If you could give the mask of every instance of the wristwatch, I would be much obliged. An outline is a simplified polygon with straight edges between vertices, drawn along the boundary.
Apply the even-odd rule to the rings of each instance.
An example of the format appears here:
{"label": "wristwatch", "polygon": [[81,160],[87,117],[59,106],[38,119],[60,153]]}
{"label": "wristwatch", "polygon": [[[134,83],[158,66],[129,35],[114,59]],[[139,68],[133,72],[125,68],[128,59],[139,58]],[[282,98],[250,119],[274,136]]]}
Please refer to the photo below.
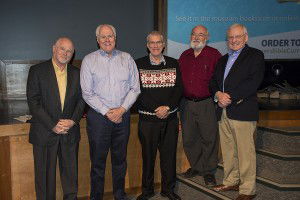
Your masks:
{"label": "wristwatch", "polygon": [[218,98],[216,94],[214,96],[214,102],[217,103],[218,102]]}

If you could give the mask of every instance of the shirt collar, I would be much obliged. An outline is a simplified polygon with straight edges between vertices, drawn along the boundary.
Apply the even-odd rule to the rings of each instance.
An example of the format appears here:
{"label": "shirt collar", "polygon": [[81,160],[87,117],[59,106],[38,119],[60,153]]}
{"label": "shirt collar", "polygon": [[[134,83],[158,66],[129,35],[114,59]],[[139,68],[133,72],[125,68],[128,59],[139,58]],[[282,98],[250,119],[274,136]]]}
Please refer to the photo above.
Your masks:
{"label": "shirt collar", "polygon": [[238,50],[234,51],[230,49],[229,48],[228,55],[230,56],[235,55],[239,55],[242,50],[243,50],[245,46],[244,47]]}
{"label": "shirt collar", "polygon": [[[103,56],[107,56],[107,58],[109,54],[103,50],[101,49],[99,49],[100,54]],[[118,50],[114,49],[112,51],[112,56],[114,56],[118,54]]]}
{"label": "shirt collar", "polygon": [[166,62],[165,59],[163,55],[161,55],[160,62],[159,64],[155,64],[157,63],[153,61],[153,57],[150,52],[149,56],[151,65],[157,65],[164,64],[165,66]]}

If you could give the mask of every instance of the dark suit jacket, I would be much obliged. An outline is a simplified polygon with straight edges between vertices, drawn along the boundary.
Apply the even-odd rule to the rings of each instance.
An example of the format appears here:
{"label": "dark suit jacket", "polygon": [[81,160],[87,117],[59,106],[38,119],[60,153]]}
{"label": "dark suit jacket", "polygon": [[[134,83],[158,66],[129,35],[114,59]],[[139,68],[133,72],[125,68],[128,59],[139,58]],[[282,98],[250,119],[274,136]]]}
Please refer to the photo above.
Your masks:
{"label": "dark suit jacket", "polygon": [[[225,81],[224,86],[224,92],[228,93],[231,97],[232,102],[226,109],[227,114],[228,118],[236,120],[247,121],[258,121],[258,109],[257,96],[256,92],[263,78],[264,74],[264,56],[263,52],[257,49],[249,47],[250,46],[246,45],[241,52],[232,67]],[[214,74],[210,83],[210,89],[213,95],[218,91],[223,91],[223,79],[224,73],[228,58],[228,54],[227,54],[221,57],[216,66]],[[220,120],[222,112],[222,108],[218,106],[216,111],[218,120]]]}
{"label": "dark suit jacket", "polygon": [[66,94],[63,112],[61,109],[61,105],[57,81],[55,73],[51,59],[49,60],[31,67],[29,71],[27,86],[27,99],[30,112],[32,116],[29,137],[29,142],[38,145],[46,145],[56,140],[60,137],[55,133],[52,130],[60,119],[72,119],[76,124],[68,132],[68,134],[62,136],[64,142],[71,143],[78,142],[80,138],[80,131],[79,124],[85,104],[82,98],[80,84],[80,70],[72,65],[68,64],[67,71],[67,83]]}

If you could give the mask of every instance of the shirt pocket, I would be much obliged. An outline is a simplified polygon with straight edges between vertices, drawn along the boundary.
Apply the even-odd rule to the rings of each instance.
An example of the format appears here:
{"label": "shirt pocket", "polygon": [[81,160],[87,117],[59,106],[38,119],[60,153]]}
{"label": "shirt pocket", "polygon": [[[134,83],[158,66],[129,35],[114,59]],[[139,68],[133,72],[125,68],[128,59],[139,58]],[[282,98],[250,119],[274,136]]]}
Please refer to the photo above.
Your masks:
{"label": "shirt pocket", "polygon": [[102,69],[103,70],[100,70],[96,72],[92,72],[92,83],[93,87],[97,88],[97,91],[102,89],[101,88],[104,86],[102,85],[106,85],[109,80],[108,79],[108,73],[107,71]]}
{"label": "shirt pocket", "polygon": [[207,81],[211,79],[212,73],[211,69],[212,71],[212,69],[209,63],[203,63],[201,66],[201,70],[200,68],[201,74],[199,75],[203,78],[202,79]]}
{"label": "shirt pocket", "polygon": [[129,75],[130,73],[127,65],[119,65],[121,66],[117,66],[115,69],[115,71],[113,75],[114,77],[115,75],[116,80],[124,82],[127,82],[129,79]]}

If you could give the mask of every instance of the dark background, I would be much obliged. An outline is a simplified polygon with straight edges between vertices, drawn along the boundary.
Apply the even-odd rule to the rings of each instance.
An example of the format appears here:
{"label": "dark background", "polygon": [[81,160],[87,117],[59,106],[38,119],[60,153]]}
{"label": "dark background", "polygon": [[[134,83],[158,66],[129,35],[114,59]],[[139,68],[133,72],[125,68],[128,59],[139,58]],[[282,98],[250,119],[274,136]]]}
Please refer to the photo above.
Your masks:
{"label": "dark background", "polygon": [[111,24],[117,29],[117,48],[130,53],[135,58],[143,56],[147,53],[145,47],[146,39],[146,35],[153,30],[154,24],[154,8],[152,0],[112,0],[108,1],[102,0],[6,0],[0,0],[0,60],[42,60],[49,59],[52,53],[51,48],[54,41],[61,36],[69,36],[73,41],[76,49],[75,60],[82,60],[85,55],[98,49],[95,34],[95,30],[98,25],[106,23]]}
{"label": "dark background", "polygon": [[[286,81],[293,87],[299,87],[300,85],[300,60],[266,60],[265,63],[265,70],[264,79],[260,87],[260,89],[262,89],[268,86],[276,84],[281,84],[285,82]],[[278,75],[275,74],[275,70],[273,69],[278,69],[276,68],[280,69],[280,74]],[[300,59],[300,54],[299,57]]]}

